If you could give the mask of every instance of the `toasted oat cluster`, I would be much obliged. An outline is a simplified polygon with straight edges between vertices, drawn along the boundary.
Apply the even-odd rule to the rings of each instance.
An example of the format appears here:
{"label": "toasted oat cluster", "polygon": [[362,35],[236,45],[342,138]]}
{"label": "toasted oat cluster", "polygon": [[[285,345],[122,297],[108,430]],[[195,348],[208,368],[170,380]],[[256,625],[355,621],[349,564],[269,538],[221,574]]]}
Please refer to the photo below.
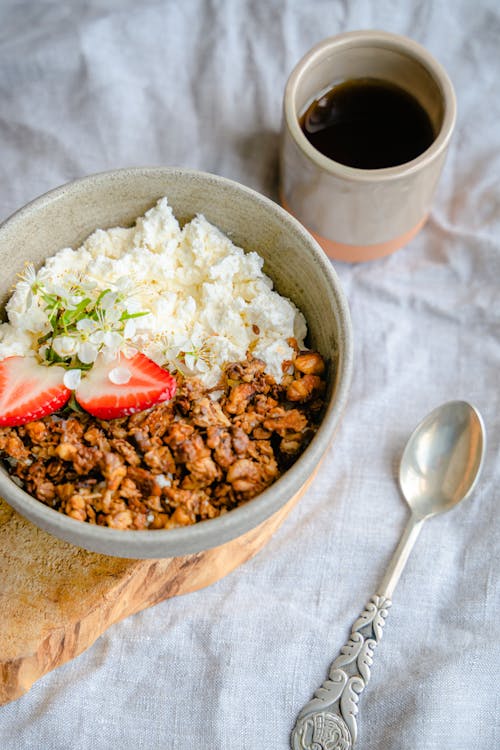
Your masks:
{"label": "toasted oat cluster", "polygon": [[249,500],[271,484],[291,465],[305,448],[317,428],[323,404],[325,363],[317,352],[297,351],[292,362],[283,363],[287,373],[279,385],[266,371],[264,362],[253,357],[226,366],[219,391],[206,388],[199,380],[178,375],[177,393],[173,399],[127,417],[105,421],[87,414],[64,411],[24,425],[0,429],[0,451],[13,478],[29,493],[47,505],[78,520],[120,529],[157,529],[184,526],[217,516]]}

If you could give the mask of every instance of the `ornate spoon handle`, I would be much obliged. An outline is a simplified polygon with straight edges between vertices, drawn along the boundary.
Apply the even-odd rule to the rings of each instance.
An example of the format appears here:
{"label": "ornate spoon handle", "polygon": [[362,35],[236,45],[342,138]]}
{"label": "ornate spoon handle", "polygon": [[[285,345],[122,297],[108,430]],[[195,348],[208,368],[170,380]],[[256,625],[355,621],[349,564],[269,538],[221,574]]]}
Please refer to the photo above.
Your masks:
{"label": "ornate spoon handle", "polygon": [[374,650],[380,641],[391,600],[383,596],[374,595],[354,624],[348,642],[342,648],[339,655],[332,663],[329,672],[329,677],[314,694],[314,698],[306,704],[299,714],[291,737],[293,750],[349,750],[353,747],[357,737],[357,729],[356,716],[358,712],[357,703],[361,694],[369,680]]}
{"label": "ornate spoon handle", "polygon": [[390,562],[377,594],[373,596],[354,624],[348,641],[330,667],[329,677],[315,693],[313,699],[307,703],[299,714],[291,738],[293,750],[351,750],[357,739],[356,716],[358,712],[357,703],[370,678],[370,668],[373,662],[373,653],[380,640],[394,589],[422,527],[424,520],[412,513]]}

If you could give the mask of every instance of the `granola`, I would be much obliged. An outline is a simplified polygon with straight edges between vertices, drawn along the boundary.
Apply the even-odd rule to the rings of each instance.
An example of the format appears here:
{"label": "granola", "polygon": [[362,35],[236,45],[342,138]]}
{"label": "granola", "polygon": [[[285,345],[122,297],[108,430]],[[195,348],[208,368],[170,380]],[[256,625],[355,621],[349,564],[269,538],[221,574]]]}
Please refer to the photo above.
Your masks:
{"label": "granola", "polygon": [[110,420],[98,419],[85,412],[75,413],[66,409],[28,424],[0,429],[0,452],[13,479],[30,494],[50,507],[77,520],[119,529],[166,529],[187,525],[218,516],[246,502],[270,485],[295,461],[310,441],[320,421],[325,385],[325,362],[317,352],[299,350],[292,340],[294,359],[283,363],[284,375],[280,383],[265,371],[265,362],[251,356],[227,366],[216,389],[206,387],[200,380],[177,373],[177,391],[173,399],[129,416]]}

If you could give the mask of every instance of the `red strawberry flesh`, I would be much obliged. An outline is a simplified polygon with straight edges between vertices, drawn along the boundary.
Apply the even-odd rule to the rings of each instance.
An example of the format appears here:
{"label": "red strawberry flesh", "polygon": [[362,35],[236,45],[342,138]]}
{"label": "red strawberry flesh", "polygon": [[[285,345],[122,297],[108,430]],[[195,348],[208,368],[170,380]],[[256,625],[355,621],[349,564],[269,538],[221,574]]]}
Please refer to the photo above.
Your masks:
{"label": "red strawberry flesh", "polygon": [[13,356],[0,361],[0,426],[12,426],[21,425],[38,419],[54,412],[63,406],[69,399],[71,391],[63,384],[64,368],[57,366],[41,366],[34,357]]}
{"label": "red strawberry flesh", "polygon": [[[176,382],[172,375],[143,354],[139,352],[130,358],[120,355],[109,363],[100,354],[92,368],[81,381],[75,392],[75,396],[80,406],[97,418],[109,420],[144,410],[158,403],[171,399],[175,393]],[[130,377],[126,383],[116,384],[110,378],[110,373],[118,367],[129,371]]]}

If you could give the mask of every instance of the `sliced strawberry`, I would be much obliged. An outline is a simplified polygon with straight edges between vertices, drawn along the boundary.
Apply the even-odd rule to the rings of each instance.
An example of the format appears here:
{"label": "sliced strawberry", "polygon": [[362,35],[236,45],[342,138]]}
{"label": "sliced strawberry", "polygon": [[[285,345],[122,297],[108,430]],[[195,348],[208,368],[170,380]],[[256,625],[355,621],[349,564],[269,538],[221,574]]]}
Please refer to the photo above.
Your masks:
{"label": "sliced strawberry", "polygon": [[100,355],[87,375],[82,379],[75,392],[76,399],[83,408],[95,417],[106,420],[125,416],[149,408],[155,404],[171,399],[175,392],[177,384],[172,375],[143,354],[138,353],[130,358],[120,355],[109,363]]}
{"label": "sliced strawberry", "polygon": [[38,419],[55,411],[63,406],[69,399],[71,392],[63,383],[65,371],[61,366],[41,366],[34,357],[13,356],[0,361],[0,426],[12,426],[24,424]]}

